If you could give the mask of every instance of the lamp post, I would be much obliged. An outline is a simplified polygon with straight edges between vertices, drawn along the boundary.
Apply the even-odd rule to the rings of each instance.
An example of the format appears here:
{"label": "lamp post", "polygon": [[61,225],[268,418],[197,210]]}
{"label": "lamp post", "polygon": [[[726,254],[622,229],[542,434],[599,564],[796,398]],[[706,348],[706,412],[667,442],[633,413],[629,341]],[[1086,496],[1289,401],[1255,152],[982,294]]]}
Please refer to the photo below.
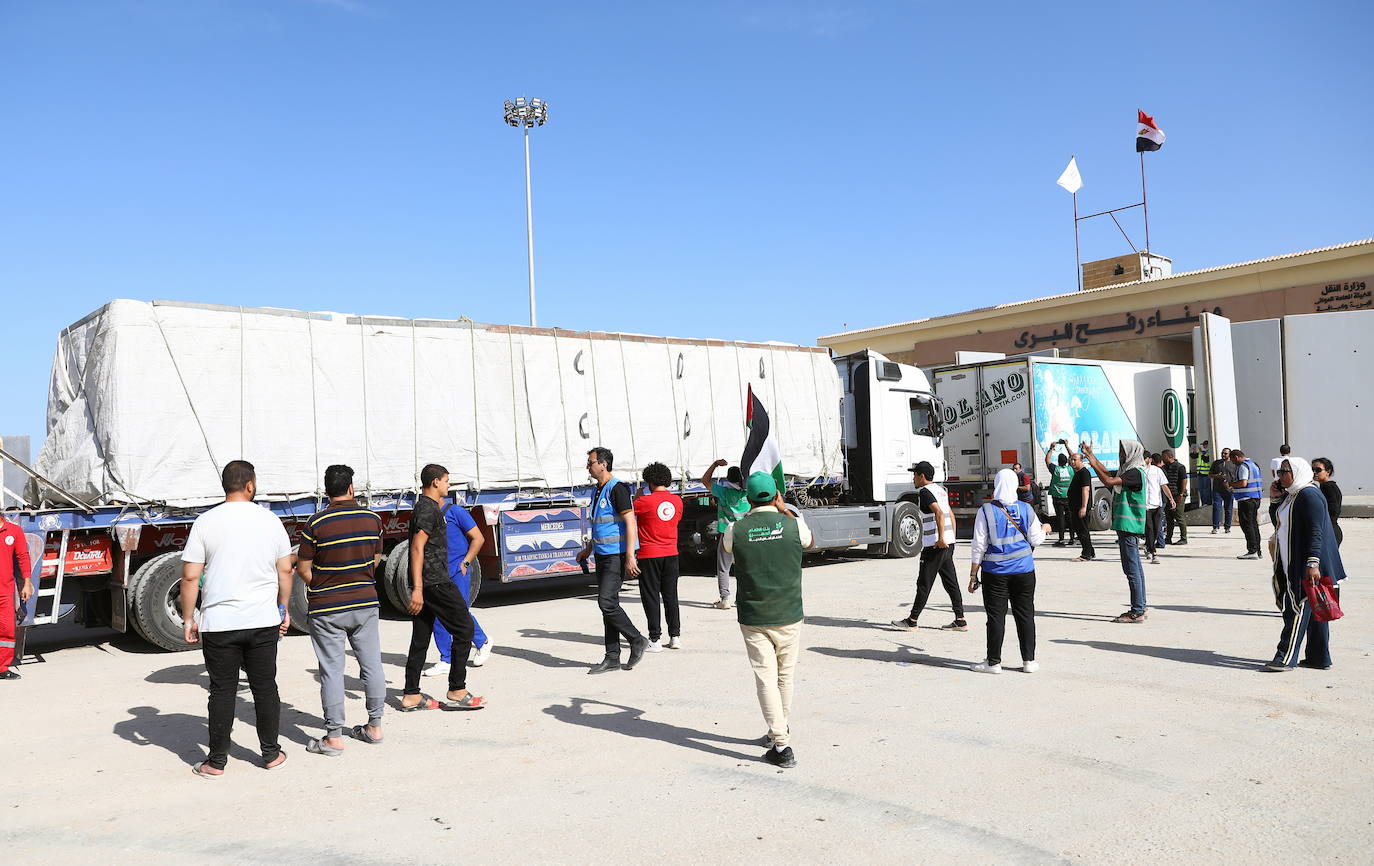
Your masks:
{"label": "lamp post", "polygon": [[519,97],[504,102],[504,119],[507,124],[523,131],[524,142],[527,222],[527,243],[530,323],[531,327],[537,326],[536,311],[534,268],[534,253],[532,227],[532,205],[529,131],[531,127],[544,125],[547,120],[547,104],[543,99]]}

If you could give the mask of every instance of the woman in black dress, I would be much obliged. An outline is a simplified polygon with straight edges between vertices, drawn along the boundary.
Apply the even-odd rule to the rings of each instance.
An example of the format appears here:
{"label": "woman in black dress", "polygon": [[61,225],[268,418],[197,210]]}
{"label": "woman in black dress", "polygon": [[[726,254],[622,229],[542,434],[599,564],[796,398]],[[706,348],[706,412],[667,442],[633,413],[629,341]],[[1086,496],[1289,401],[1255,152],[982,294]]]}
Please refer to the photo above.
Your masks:
{"label": "woman in black dress", "polygon": [[1311,464],[1314,474],[1314,478],[1327,502],[1329,517],[1338,545],[1343,541],[1343,533],[1338,522],[1342,508],[1342,492],[1332,477],[1334,473],[1334,466],[1328,458],[1315,458]]}

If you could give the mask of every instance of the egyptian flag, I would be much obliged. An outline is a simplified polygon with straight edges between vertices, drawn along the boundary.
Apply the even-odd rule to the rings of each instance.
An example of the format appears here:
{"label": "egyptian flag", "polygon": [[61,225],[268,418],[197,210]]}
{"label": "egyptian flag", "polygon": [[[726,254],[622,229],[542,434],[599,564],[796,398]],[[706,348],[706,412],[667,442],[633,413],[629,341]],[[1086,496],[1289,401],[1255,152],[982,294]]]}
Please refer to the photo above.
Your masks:
{"label": "egyptian flag", "polygon": [[781,464],[780,450],[771,428],[769,415],[760,400],[753,393],[751,384],[747,390],[746,427],[748,433],[744,451],[739,464],[744,482],[755,472],[764,472],[773,476],[779,491],[786,490],[786,483]]}
{"label": "egyptian flag", "polygon": [[1165,135],[1158,127],[1152,117],[1138,110],[1138,130],[1136,144],[1136,152],[1149,152],[1159,150],[1165,141]]}

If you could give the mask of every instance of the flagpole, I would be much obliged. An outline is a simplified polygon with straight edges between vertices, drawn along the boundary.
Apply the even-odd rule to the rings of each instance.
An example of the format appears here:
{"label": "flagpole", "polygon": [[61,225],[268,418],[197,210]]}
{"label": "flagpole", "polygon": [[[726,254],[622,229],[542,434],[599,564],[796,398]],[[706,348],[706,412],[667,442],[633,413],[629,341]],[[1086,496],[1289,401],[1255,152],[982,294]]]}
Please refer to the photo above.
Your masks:
{"label": "flagpole", "polygon": [[1079,221],[1076,200],[1076,192],[1072,193],[1074,220],[1075,248],[1076,274],[1076,282],[1078,291],[1082,292],[1081,256],[1079,238]]}
{"label": "flagpole", "polygon": [[1148,255],[1150,248],[1147,197],[1146,190],[1146,181],[1145,168],[1143,159],[1144,151],[1139,152],[1140,161],[1142,190],[1142,205],[1144,217],[1145,239],[1145,251]]}

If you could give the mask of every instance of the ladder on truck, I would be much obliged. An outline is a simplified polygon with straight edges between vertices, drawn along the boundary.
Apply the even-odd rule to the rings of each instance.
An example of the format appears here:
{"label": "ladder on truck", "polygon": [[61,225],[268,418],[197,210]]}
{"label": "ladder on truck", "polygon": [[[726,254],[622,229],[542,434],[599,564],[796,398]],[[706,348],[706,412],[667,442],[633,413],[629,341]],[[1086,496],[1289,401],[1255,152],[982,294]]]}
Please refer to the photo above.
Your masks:
{"label": "ladder on truck", "polygon": [[[43,567],[46,563],[46,533],[26,533],[26,539],[29,543],[35,588],[34,596],[29,600],[33,607],[33,616],[24,624],[29,625],[43,625],[56,623],[75,606],[68,604],[64,610],[61,600],[66,570],[66,560],[71,531],[67,528],[61,528],[53,585],[43,589],[41,581]],[[88,514],[94,514],[95,510],[91,506],[59,487],[26,464],[0,447],[0,479],[3,479],[3,468],[6,463],[12,464],[35,480]],[[22,506],[30,504],[23,497],[4,486],[3,499],[12,499]],[[43,599],[50,599],[46,613],[39,610]]]}

